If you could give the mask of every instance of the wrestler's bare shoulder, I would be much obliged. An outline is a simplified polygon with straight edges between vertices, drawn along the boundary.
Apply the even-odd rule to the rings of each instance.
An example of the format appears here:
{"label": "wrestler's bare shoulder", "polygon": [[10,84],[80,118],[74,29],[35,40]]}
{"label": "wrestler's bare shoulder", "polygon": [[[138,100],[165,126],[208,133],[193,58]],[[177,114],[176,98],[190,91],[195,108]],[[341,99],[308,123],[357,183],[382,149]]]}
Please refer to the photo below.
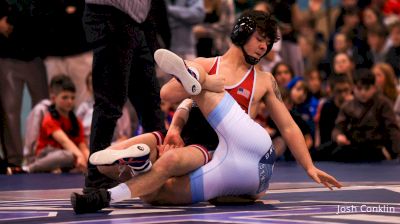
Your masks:
{"label": "wrestler's bare shoulder", "polygon": [[272,85],[275,81],[274,77],[273,76],[270,72],[266,72],[258,69],[256,70],[257,76],[257,83],[260,85],[264,86],[266,89],[266,91],[272,87]]}

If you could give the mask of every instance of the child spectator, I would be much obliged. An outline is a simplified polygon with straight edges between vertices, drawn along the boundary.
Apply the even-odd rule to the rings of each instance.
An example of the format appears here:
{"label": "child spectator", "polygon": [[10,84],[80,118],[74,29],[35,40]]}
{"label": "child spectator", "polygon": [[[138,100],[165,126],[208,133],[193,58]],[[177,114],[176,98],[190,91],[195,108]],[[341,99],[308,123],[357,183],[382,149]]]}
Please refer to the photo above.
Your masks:
{"label": "child spectator", "polygon": [[86,170],[89,151],[85,142],[82,124],[80,120],[76,117],[73,111],[75,95],[75,86],[70,78],[64,75],[59,75],[52,78],[50,85],[50,95],[52,104],[49,106],[48,111],[44,116],[41,126],[36,151],[36,157],[34,162],[24,167],[24,170],[31,173],[36,172],[49,172],[61,169],[69,169],[76,168],[83,172]]}
{"label": "child spectator", "polygon": [[306,83],[309,88],[311,95],[318,99],[320,99],[324,96],[323,83],[323,78],[321,73],[322,72],[317,69],[312,69],[305,72],[305,79]]}
{"label": "child spectator", "polygon": [[292,110],[298,113],[301,117],[307,124],[310,130],[311,134],[314,140],[315,128],[314,117],[316,114],[319,100],[312,96],[306,83],[302,77],[296,77],[291,80],[287,86],[289,93],[290,100],[292,103]]}
{"label": "child spectator", "polygon": [[392,103],[378,91],[375,85],[375,76],[368,70],[362,70],[356,73],[354,81],[354,99],[345,103],[341,109],[337,118],[335,127],[332,133],[332,138],[339,146],[332,152],[332,159],[338,161],[350,162],[369,161],[378,161],[390,158],[387,152],[400,153],[400,130],[395,117]]}
{"label": "child spectator", "polygon": [[397,85],[397,80],[393,69],[389,64],[385,63],[378,63],[378,64],[373,65],[372,72],[375,76],[375,84],[378,89],[378,90],[382,92],[384,96],[388,97],[394,104],[398,96]]}
{"label": "child spectator", "polygon": [[367,29],[367,42],[370,49],[369,50],[370,54],[372,57],[372,62],[375,63],[384,62],[389,49],[391,46],[391,44],[387,37],[388,35],[387,29],[383,26],[373,26]]}
{"label": "child spectator", "polygon": [[347,53],[337,53],[339,54],[335,55],[333,63],[333,70],[335,74],[344,74],[348,76],[351,80],[353,79],[353,75],[355,68],[354,62],[351,58]]}
{"label": "child spectator", "polygon": [[280,62],[273,67],[272,72],[271,72],[275,79],[276,79],[277,83],[280,88],[286,88],[288,83],[290,82],[295,75],[293,69],[287,64],[283,62]]}
{"label": "child spectator", "polygon": [[331,91],[331,95],[322,105],[320,110],[318,123],[319,145],[313,157],[314,160],[330,160],[332,152],[337,146],[335,142],[331,140],[332,132],[335,126],[335,121],[339,113],[341,106],[347,101],[353,99],[352,90],[352,81],[345,75],[343,74],[331,75],[328,81]]}

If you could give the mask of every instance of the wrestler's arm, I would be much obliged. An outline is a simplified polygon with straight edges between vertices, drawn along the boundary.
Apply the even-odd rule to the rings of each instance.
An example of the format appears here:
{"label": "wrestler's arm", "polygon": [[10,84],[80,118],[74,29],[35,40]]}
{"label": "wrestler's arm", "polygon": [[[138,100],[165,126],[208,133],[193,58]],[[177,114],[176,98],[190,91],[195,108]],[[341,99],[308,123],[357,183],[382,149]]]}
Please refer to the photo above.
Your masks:
{"label": "wrestler's arm", "polygon": [[181,137],[181,132],[187,121],[188,120],[190,111],[191,111],[193,100],[189,99],[184,99],[181,103],[177,108],[172,119],[171,124],[169,128],[165,138],[164,143],[165,144],[173,145],[177,147],[183,147],[184,143]]}
{"label": "wrestler's arm", "polygon": [[312,179],[318,183],[322,183],[326,186],[331,189],[331,185],[338,187],[341,187],[341,185],[335,178],[316,168],[313,163],[303,136],[300,129],[294,121],[286,107],[283,101],[277,84],[274,78],[271,74],[266,74],[268,81],[266,81],[267,85],[267,92],[264,98],[265,104],[266,104],[272,118],[276,124],[287,144],[293,155],[301,166],[304,168],[307,173]]}

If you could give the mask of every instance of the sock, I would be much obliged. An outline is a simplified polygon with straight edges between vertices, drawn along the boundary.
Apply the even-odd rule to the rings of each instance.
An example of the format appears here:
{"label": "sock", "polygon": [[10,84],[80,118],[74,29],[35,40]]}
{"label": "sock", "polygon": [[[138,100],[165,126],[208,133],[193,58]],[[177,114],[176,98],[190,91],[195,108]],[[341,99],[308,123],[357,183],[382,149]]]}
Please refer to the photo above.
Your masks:
{"label": "sock", "polygon": [[110,192],[111,198],[111,203],[114,203],[122,201],[127,199],[131,199],[131,192],[128,186],[124,183],[120,184],[115,187],[108,190]]}
{"label": "sock", "polygon": [[149,159],[148,162],[147,162],[141,167],[134,167],[128,166],[130,167],[132,176],[134,176],[138,175],[142,173],[148,172],[152,167],[152,163]]}

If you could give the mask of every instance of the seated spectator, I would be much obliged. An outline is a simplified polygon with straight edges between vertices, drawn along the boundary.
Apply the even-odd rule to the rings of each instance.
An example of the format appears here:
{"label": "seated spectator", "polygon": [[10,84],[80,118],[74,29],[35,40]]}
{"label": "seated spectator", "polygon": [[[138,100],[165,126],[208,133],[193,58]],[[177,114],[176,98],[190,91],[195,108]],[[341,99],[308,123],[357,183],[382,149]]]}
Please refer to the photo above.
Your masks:
{"label": "seated spectator", "polygon": [[326,101],[321,104],[321,108],[319,114],[318,127],[319,127],[317,132],[319,135],[319,144],[313,157],[314,160],[331,160],[330,156],[333,150],[337,147],[336,143],[331,140],[332,131],[335,126],[335,121],[339,113],[340,108],[345,102],[353,99],[352,90],[352,82],[347,75],[339,74],[337,75],[333,75],[329,78],[328,82],[331,90],[331,95]]}
{"label": "seated spectator", "polygon": [[354,74],[355,67],[354,63],[349,55],[345,53],[337,53],[339,54],[335,55],[333,63],[333,72],[336,74],[344,74],[348,76],[349,78],[349,79],[353,80],[353,72]]}
{"label": "seated spectator", "polygon": [[48,99],[44,99],[34,106],[28,115],[26,119],[25,136],[24,141],[23,156],[24,154],[25,166],[33,162],[35,158],[35,152],[37,147],[37,143],[39,136],[39,134],[43,119],[45,115],[48,111],[48,107],[53,103]]}
{"label": "seated spectator", "polygon": [[314,117],[316,114],[319,100],[311,95],[309,88],[306,83],[302,77],[296,77],[291,80],[287,86],[289,93],[290,100],[292,103],[292,110],[299,114],[301,117],[307,124],[310,130],[312,136],[314,141],[315,128]]}
{"label": "seated spectator", "polygon": [[288,84],[292,79],[295,75],[295,74],[292,68],[287,64],[283,62],[280,62],[273,67],[272,72],[271,72],[274,77],[275,78],[277,83],[280,88],[286,88]]}
{"label": "seated spectator", "polygon": [[400,153],[400,130],[395,117],[392,103],[378,91],[375,85],[375,76],[368,70],[361,70],[356,73],[354,81],[354,99],[344,104],[340,111],[335,123],[335,127],[332,133],[332,139],[339,145],[332,153],[331,158],[336,161],[353,162],[376,161],[390,159],[390,154],[394,155]]}
{"label": "seated spectator", "polygon": [[308,71],[316,67],[321,63],[324,58],[326,54],[326,50],[325,43],[320,40],[318,40],[316,36],[311,34],[300,34],[297,39],[301,52],[304,64],[305,70],[306,71]]}
{"label": "seated spectator", "polygon": [[24,167],[24,171],[32,173],[37,172],[50,172],[61,169],[68,170],[75,168],[81,172],[85,172],[87,167],[87,162],[89,154],[89,150],[85,141],[83,127],[81,122],[75,115],[73,111],[75,95],[75,86],[70,78],[64,75],[60,75],[53,77],[50,83],[50,89],[51,103],[45,115],[41,124],[39,136],[37,144],[34,162]]}
{"label": "seated spectator", "polygon": [[362,14],[361,18],[363,26],[367,28],[368,29],[375,26],[383,26],[383,17],[384,19],[382,12],[378,9],[374,7],[367,7],[362,10]]}
{"label": "seated spectator", "polygon": [[197,56],[202,57],[210,57],[224,54],[229,47],[231,43],[230,37],[230,33],[235,21],[234,2],[233,0],[222,0],[218,1],[204,1],[204,6],[206,14],[203,22],[199,24],[194,26],[192,31],[197,39],[196,50],[197,48]]}
{"label": "seated spectator", "polygon": [[399,95],[398,92],[397,87],[398,83],[393,69],[389,64],[385,63],[378,63],[373,66],[372,71],[375,77],[375,84],[378,90],[385,96],[389,98],[392,102],[394,104]]}
{"label": "seated spectator", "polygon": [[391,44],[387,37],[388,33],[385,27],[383,26],[374,26],[367,29],[367,41],[369,48],[370,48],[369,53],[372,57],[372,59],[373,63],[384,62],[385,59],[388,51],[391,46]]}
{"label": "seated spectator", "polygon": [[305,81],[310,91],[310,94],[316,98],[319,99],[321,99],[324,95],[323,83],[321,71],[320,71],[316,69],[312,69],[308,71],[306,71],[305,76]]}
{"label": "seated spectator", "polygon": [[399,78],[400,76],[400,20],[398,20],[398,21],[391,25],[390,28],[390,39],[392,43],[392,47],[389,50],[386,56],[386,62],[390,64],[393,68],[397,77]]}

